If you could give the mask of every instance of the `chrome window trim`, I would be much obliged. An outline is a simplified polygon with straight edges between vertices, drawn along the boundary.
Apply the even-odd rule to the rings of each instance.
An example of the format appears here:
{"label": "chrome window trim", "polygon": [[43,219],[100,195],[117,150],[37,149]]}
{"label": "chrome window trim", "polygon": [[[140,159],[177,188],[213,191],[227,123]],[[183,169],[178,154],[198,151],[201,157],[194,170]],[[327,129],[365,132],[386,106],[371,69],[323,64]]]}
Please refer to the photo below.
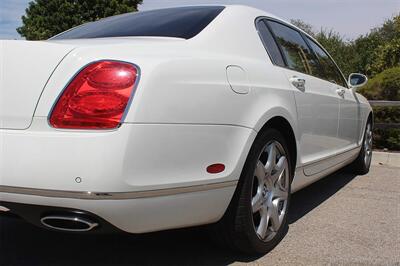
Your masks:
{"label": "chrome window trim", "polygon": [[335,67],[338,72],[338,73],[342,79],[344,85],[345,84],[347,86],[345,87],[340,84],[336,84],[338,83],[334,82],[324,79],[323,80],[333,83],[336,85],[343,87],[348,89],[347,81],[344,76],[343,73],[335,61],[326,49],[317,41],[311,36],[308,35],[308,34],[301,32],[300,32],[303,38],[309,47],[310,50],[314,53],[318,60],[319,60],[317,55],[313,48],[311,47],[310,42],[311,41],[315,43],[322,51],[326,53],[328,57]]}
{"label": "chrome window trim", "polygon": [[[311,40],[315,42],[328,56],[329,58],[334,64],[342,78],[344,80],[347,87],[343,87],[348,89],[350,88],[347,85],[347,80],[344,76],[343,73],[335,61],[326,49],[313,37],[307,33],[300,29],[286,22],[272,17],[266,16],[258,16],[255,20],[255,24],[256,30],[264,46],[271,61],[274,66],[286,69],[293,71],[316,78],[332,83],[331,81],[323,79],[319,77],[312,75],[289,68],[287,65],[285,56],[282,54],[283,59],[286,65],[287,66],[282,66],[275,64],[268,50],[268,48],[262,38],[259,32],[258,28],[257,23],[262,20],[271,21],[278,23],[279,23],[296,31],[299,33],[306,43],[311,52],[315,53],[315,52],[310,46],[308,42],[305,37],[307,37]],[[272,35],[275,36],[272,30],[270,30]],[[342,87],[340,84],[333,83],[334,84]],[[277,43],[279,49],[281,49],[280,45]]]}
{"label": "chrome window trim", "polygon": [[270,33],[275,41],[275,38],[272,32],[269,28],[269,26],[263,21],[268,18],[266,17],[258,17],[257,19],[256,17],[255,24],[256,30],[261,41],[270,59],[270,60],[273,65],[278,67],[287,68],[287,64],[286,59],[282,54],[282,52],[280,46],[277,44],[276,44],[280,53],[282,59],[285,66],[281,66],[276,63],[273,58],[269,50],[268,46],[265,41],[259,29],[259,27],[258,23],[260,22],[264,23]]}

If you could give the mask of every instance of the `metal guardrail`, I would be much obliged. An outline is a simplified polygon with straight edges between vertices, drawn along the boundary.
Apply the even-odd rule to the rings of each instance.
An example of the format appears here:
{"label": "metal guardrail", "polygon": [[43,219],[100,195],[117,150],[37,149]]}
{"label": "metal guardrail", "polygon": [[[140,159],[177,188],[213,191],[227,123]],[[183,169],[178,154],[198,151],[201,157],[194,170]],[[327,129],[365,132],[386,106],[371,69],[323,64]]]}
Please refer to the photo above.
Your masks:
{"label": "metal guardrail", "polygon": [[400,128],[400,123],[374,123],[374,127],[376,128],[383,129],[396,128]]}
{"label": "metal guardrail", "polygon": [[[389,101],[371,100],[373,101],[369,101],[370,105],[374,107],[374,106],[379,107],[400,107],[400,101]],[[375,123],[374,126],[376,128],[383,129],[396,128],[400,128],[400,123]]]}
{"label": "metal guardrail", "polygon": [[388,101],[376,100],[372,100],[368,102],[371,104],[369,105],[373,106],[377,106],[382,107],[382,106],[387,107],[393,107],[400,106],[400,101]]}

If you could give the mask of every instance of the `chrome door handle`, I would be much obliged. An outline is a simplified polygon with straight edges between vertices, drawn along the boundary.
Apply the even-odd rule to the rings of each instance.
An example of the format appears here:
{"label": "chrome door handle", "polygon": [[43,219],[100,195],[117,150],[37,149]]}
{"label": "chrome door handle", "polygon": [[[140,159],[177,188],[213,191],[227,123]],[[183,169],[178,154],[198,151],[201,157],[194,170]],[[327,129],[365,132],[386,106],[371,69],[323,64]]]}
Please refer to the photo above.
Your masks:
{"label": "chrome door handle", "polygon": [[338,88],[336,91],[339,96],[343,97],[345,94],[345,89],[341,88]]}
{"label": "chrome door handle", "polygon": [[294,77],[290,78],[290,82],[298,89],[302,91],[306,90],[305,89],[305,86],[306,80],[302,78],[296,76],[292,76]]}

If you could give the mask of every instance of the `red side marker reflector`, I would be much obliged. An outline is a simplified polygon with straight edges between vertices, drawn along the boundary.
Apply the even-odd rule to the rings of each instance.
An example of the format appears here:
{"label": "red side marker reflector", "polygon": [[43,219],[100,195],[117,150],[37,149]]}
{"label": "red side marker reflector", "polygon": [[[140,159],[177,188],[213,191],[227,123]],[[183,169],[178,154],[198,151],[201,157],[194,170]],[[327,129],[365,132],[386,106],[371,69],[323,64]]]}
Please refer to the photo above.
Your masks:
{"label": "red side marker reflector", "polygon": [[207,167],[207,172],[211,174],[215,174],[223,172],[225,169],[225,165],[223,164],[213,164]]}

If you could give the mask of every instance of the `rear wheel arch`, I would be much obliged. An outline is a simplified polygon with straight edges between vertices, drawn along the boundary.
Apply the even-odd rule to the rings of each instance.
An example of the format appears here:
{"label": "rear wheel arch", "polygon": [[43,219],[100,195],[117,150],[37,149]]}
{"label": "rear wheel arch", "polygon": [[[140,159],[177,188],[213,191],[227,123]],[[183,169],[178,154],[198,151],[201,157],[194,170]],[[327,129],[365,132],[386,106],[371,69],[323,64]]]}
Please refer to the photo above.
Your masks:
{"label": "rear wheel arch", "polygon": [[348,169],[351,169],[353,173],[359,175],[363,175],[368,173],[370,168],[372,155],[373,123],[373,112],[371,111],[368,115],[366,121],[362,130],[362,135],[360,145],[360,151],[356,159],[349,165]]}
{"label": "rear wheel arch", "polygon": [[273,128],[279,131],[284,137],[287,143],[288,148],[290,153],[290,158],[292,169],[291,168],[292,173],[292,177],[293,175],[296,167],[297,159],[297,146],[296,139],[293,128],[292,127],[288,120],[281,116],[276,116],[267,121],[261,129],[258,134],[258,135],[265,130],[269,128]]}
{"label": "rear wheel arch", "polygon": [[371,111],[368,116],[367,121],[367,123],[371,123],[372,127],[374,126],[374,115],[372,111]]}

